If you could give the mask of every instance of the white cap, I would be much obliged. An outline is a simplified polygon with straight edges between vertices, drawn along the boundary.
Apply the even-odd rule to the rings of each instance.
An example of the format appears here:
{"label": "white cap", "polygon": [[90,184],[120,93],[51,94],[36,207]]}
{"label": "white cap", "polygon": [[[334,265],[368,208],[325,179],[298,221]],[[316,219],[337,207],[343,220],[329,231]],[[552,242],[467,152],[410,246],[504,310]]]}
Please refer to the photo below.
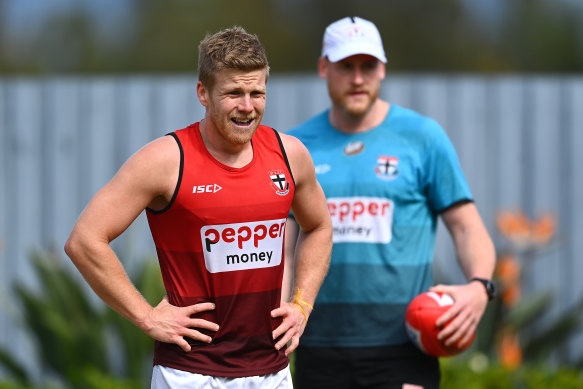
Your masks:
{"label": "white cap", "polygon": [[358,17],[347,17],[330,24],[325,31],[323,41],[322,56],[327,58],[332,62],[336,62],[353,55],[362,54],[367,54],[375,57],[384,63],[387,61],[385,55],[380,34],[375,25],[371,22]]}

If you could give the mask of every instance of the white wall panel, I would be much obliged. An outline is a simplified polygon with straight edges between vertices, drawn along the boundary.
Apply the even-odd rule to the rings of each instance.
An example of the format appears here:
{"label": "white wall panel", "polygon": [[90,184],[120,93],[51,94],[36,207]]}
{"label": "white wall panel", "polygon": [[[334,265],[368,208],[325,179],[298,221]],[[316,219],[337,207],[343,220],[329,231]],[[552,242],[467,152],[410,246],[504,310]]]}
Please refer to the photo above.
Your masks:
{"label": "white wall panel", "polygon": [[[31,249],[56,250],[68,266],[62,247],[77,217],[92,195],[114,175],[124,161],[139,148],[155,138],[199,120],[204,116],[204,109],[195,95],[196,75],[187,74],[165,76],[18,78],[0,78],[0,312],[0,345],[20,348],[13,340],[14,324],[10,319],[19,308],[10,305],[10,286],[16,278],[34,284],[28,259]],[[557,317],[583,297],[583,285],[576,276],[583,273],[583,263],[579,258],[583,248],[583,208],[579,203],[583,196],[583,126],[583,77],[503,75],[421,75],[389,73],[381,91],[383,98],[434,118],[442,125],[456,147],[464,170],[486,224],[499,248],[506,242],[496,231],[496,214],[500,211],[523,211],[532,219],[550,211],[558,221],[558,233],[553,245],[530,258],[527,294],[544,287],[555,291],[558,301],[550,317]],[[272,74],[268,84],[268,100],[264,123],[284,132],[328,107],[326,83],[314,74]],[[143,213],[131,228],[115,242],[115,249],[131,267],[155,251]],[[440,223],[436,254],[436,275],[451,282],[463,282],[463,277],[457,267],[449,237]],[[572,357],[580,355],[583,334],[579,334],[566,353]]]}

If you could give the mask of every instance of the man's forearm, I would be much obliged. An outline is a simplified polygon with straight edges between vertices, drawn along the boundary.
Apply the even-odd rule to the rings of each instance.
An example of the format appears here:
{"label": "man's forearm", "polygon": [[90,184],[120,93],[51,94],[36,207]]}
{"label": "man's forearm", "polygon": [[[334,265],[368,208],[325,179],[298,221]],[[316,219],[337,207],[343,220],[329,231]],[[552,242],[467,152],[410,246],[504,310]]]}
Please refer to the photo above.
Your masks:
{"label": "man's forearm", "polygon": [[66,251],[69,256],[84,278],[97,295],[109,306],[114,310],[139,327],[144,329],[144,319],[152,308],[136,289],[131,282],[117,257],[109,245],[105,243],[101,244],[85,245],[81,242],[69,241],[66,246]]}
{"label": "man's forearm", "polygon": [[456,241],[456,249],[460,264],[463,270],[465,275],[468,280],[474,277],[487,278],[491,278],[493,274],[495,263],[495,248],[485,228],[477,226],[464,231]]}
{"label": "man's forearm", "polygon": [[295,288],[292,295],[292,300],[297,294],[299,288],[302,301],[306,302],[311,305],[313,305],[321,285],[325,277],[329,267],[332,244],[332,232],[330,228],[324,227],[307,232],[300,232],[299,240],[296,251]]}

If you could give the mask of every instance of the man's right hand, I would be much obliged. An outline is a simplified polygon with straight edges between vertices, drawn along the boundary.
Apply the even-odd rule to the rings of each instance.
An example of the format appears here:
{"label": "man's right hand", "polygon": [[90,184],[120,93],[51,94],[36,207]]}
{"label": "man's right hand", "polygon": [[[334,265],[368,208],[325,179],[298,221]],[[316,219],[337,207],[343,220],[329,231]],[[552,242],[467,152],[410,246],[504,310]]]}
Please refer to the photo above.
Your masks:
{"label": "man's right hand", "polygon": [[210,343],[213,338],[196,330],[195,328],[217,331],[219,328],[218,324],[203,319],[193,318],[191,316],[200,312],[207,311],[215,309],[215,304],[207,302],[192,305],[184,307],[178,307],[170,304],[166,295],[159,304],[154,308],[152,308],[143,322],[139,324],[143,331],[151,337],[159,341],[169,343],[175,343],[186,352],[191,351],[191,345],[183,338],[186,337],[206,343]]}

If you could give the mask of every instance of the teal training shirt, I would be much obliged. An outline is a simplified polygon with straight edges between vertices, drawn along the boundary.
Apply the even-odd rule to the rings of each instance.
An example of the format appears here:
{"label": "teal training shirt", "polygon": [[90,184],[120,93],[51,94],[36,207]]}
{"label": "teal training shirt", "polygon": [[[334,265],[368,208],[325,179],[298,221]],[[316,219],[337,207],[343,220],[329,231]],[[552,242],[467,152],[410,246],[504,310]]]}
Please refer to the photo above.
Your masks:
{"label": "teal training shirt", "polygon": [[406,306],[416,295],[428,289],[433,284],[431,271],[438,213],[459,202],[471,201],[472,197],[453,146],[443,129],[433,120],[408,109],[392,104],[385,120],[377,127],[364,133],[346,134],[338,131],[331,126],[328,119],[329,110],[320,114],[287,133],[300,139],[309,150],[315,165],[317,177],[325,193],[334,227],[333,237],[334,243],[330,268],[319,293],[307,327],[301,341],[304,346],[325,347],[355,347],[384,346],[408,342],[404,321]]}

